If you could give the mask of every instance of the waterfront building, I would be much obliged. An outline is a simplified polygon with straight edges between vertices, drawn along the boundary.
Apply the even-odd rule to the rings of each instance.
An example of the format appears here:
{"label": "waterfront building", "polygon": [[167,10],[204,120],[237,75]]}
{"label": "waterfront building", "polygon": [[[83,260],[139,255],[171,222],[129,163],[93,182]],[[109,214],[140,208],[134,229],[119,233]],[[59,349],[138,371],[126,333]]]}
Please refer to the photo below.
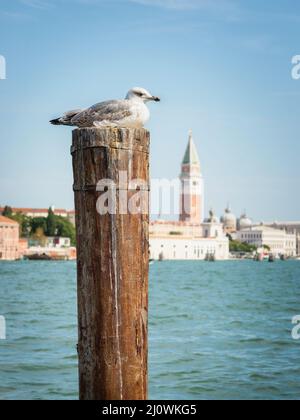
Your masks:
{"label": "waterfront building", "polygon": [[152,236],[150,242],[150,258],[156,260],[204,260],[209,257],[213,257],[217,260],[225,260],[229,259],[228,239],[226,237],[222,239],[220,238],[210,238],[182,236],[175,238],[171,236],[166,236],[164,237],[160,235],[159,237]]}
{"label": "waterfront building", "polygon": [[76,248],[71,246],[71,239],[66,237],[45,237],[42,241],[33,239],[29,239],[29,245],[28,249],[24,252],[23,257],[31,259],[37,259],[45,257],[50,259],[59,260],[71,260],[76,259]]}
{"label": "waterfront building", "polygon": [[71,239],[66,237],[44,237],[42,240],[42,244],[40,240],[34,239],[30,239],[29,242],[29,246],[30,248],[34,247],[55,248],[70,248],[71,246]]}
{"label": "waterfront building", "polygon": [[157,220],[150,223],[150,258],[157,260],[202,260],[210,258],[218,260],[225,260],[229,259],[229,241],[224,232],[223,225],[211,209],[209,217],[203,221],[204,215],[204,185],[198,153],[191,133],[190,131],[189,136],[188,144],[182,164],[182,169],[180,177],[181,182],[180,209],[179,221],[175,221]]}
{"label": "waterfront building", "polygon": [[224,236],[223,224],[221,223],[219,219],[215,214],[212,208],[209,213],[209,218],[205,219],[203,224],[202,225],[202,236],[205,238],[220,238]]}
{"label": "waterfront building", "polygon": [[290,221],[288,222],[275,222],[266,224],[266,225],[274,228],[277,229],[285,230],[287,233],[292,234],[299,234],[300,236],[300,222],[294,221]]}
{"label": "waterfront building", "polygon": [[276,256],[280,256],[295,257],[297,254],[297,243],[296,234],[290,234],[283,230],[277,229],[264,225],[255,226],[248,228],[242,230],[237,233],[237,239],[241,242],[256,246],[256,247],[261,248],[265,245],[270,248],[270,252]]}
{"label": "waterfront building", "polygon": [[284,222],[279,222],[267,223],[266,225],[274,228],[277,229],[285,230],[288,234],[294,234],[296,235],[297,249],[297,255],[300,256],[300,221],[282,221]]}
{"label": "waterfront building", "polygon": [[75,260],[77,256],[77,252],[75,247],[58,247],[48,246],[44,247],[38,246],[30,246],[26,251],[23,256],[28,259],[36,260],[40,259],[63,260]]}
{"label": "waterfront building", "polygon": [[0,260],[4,260],[13,261],[19,259],[19,224],[16,222],[6,217],[0,215]]}
{"label": "waterfront building", "polygon": [[19,259],[22,259],[26,253],[28,249],[29,245],[29,243],[28,239],[24,238],[21,238],[19,241]]}

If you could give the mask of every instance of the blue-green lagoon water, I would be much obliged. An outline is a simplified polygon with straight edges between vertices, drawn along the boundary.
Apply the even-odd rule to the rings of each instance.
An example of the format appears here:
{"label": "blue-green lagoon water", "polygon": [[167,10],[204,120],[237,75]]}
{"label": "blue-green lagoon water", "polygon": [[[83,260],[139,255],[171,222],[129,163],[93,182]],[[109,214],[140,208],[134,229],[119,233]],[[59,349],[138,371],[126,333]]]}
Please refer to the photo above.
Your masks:
{"label": "blue-green lagoon water", "polygon": [[[150,399],[300,399],[300,341],[294,341],[291,336],[292,318],[300,313],[300,261],[277,262],[273,264],[243,261],[222,263],[190,262],[170,262],[156,263],[150,267]],[[0,314],[7,318],[7,341],[0,341],[0,399],[78,399],[76,344],[77,340],[76,297],[76,265],[72,262],[0,262]]]}

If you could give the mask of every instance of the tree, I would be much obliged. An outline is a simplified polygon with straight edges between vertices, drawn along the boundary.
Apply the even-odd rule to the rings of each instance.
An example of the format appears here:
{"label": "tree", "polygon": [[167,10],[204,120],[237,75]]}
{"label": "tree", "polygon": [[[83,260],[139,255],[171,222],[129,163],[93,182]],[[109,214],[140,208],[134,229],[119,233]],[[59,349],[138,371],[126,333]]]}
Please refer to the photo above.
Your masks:
{"label": "tree", "polygon": [[56,217],[51,207],[50,209],[49,207],[48,216],[46,220],[47,227],[46,232],[46,236],[47,236],[51,237],[56,236],[57,231],[56,230]]}
{"label": "tree", "polygon": [[226,236],[229,240],[231,243],[233,240],[232,236],[228,233],[227,232]]}
{"label": "tree", "polygon": [[76,233],[75,228],[71,222],[66,218],[60,216],[56,216],[50,208],[49,213],[47,218],[34,218],[30,220],[31,232],[33,239],[38,232],[38,236],[41,236],[41,232],[43,232],[43,235],[53,237],[53,236],[70,238],[72,246],[76,244]]}
{"label": "tree", "polygon": [[4,211],[3,209],[2,215],[9,218],[13,215],[13,211],[11,207],[9,206],[5,206]]}
{"label": "tree", "polygon": [[27,217],[27,216],[20,213],[17,213],[13,215],[12,214],[11,219],[19,223],[20,231],[20,237],[24,238],[28,238],[29,235],[31,231],[31,218]]}
{"label": "tree", "polygon": [[63,217],[59,216],[56,216],[56,222],[57,236],[62,237],[70,238],[72,246],[76,244],[76,232],[75,228],[71,222],[67,219]]}
{"label": "tree", "polygon": [[47,230],[47,219],[42,217],[38,217],[40,218],[33,218],[30,220],[31,232],[32,236],[33,234],[34,236],[38,229],[42,229],[44,234]]}
{"label": "tree", "polygon": [[45,246],[47,241],[47,239],[42,228],[37,228],[36,232],[35,233],[32,237],[34,240],[38,241],[40,246]]}
{"label": "tree", "polygon": [[243,243],[238,241],[230,241],[230,252],[250,253],[254,252],[258,249],[257,248],[255,245],[251,245],[247,243]]}

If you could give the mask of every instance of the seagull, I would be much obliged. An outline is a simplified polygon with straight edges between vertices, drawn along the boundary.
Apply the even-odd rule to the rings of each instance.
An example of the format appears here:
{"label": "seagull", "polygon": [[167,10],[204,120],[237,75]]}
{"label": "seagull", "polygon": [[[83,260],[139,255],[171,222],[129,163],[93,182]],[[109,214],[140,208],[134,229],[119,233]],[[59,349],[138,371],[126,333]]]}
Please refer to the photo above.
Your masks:
{"label": "seagull", "polygon": [[66,112],[62,117],[50,121],[51,124],[56,125],[74,126],[79,128],[104,127],[140,128],[143,128],[145,124],[150,118],[150,112],[146,104],[149,101],[160,102],[160,98],[152,95],[145,89],[141,88],[133,88],[128,93],[124,100],[114,100],[98,103],[87,109],[80,109]]}

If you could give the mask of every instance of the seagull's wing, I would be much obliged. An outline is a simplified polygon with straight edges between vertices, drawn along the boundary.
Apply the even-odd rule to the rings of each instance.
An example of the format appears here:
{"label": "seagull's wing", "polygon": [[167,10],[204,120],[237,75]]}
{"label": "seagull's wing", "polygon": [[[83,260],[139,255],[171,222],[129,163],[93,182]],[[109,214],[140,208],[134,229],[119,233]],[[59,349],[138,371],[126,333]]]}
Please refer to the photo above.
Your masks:
{"label": "seagull's wing", "polygon": [[99,103],[84,111],[75,116],[72,120],[72,123],[80,127],[92,127],[95,122],[103,122],[112,123],[123,120],[123,119],[132,115],[129,104],[129,101],[125,100],[117,100],[113,101],[110,101]]}
{"label": "seagull's wing", "polygon": [[72,110],[65,113],[64,112],[64,117],[69,118],[73,117],[78,114],[84,111],[83,109],[75,109],[77,110]]}
{"label": "seagull's wing", "polygon": [[76,109],[78,110],[74,110],[66,112],[62,117],[55,119],[51,120],[50,123],[54,125],[61,125],[72,126],[72,119],[80,113],[81,113],[85,110],[81,109]]}

